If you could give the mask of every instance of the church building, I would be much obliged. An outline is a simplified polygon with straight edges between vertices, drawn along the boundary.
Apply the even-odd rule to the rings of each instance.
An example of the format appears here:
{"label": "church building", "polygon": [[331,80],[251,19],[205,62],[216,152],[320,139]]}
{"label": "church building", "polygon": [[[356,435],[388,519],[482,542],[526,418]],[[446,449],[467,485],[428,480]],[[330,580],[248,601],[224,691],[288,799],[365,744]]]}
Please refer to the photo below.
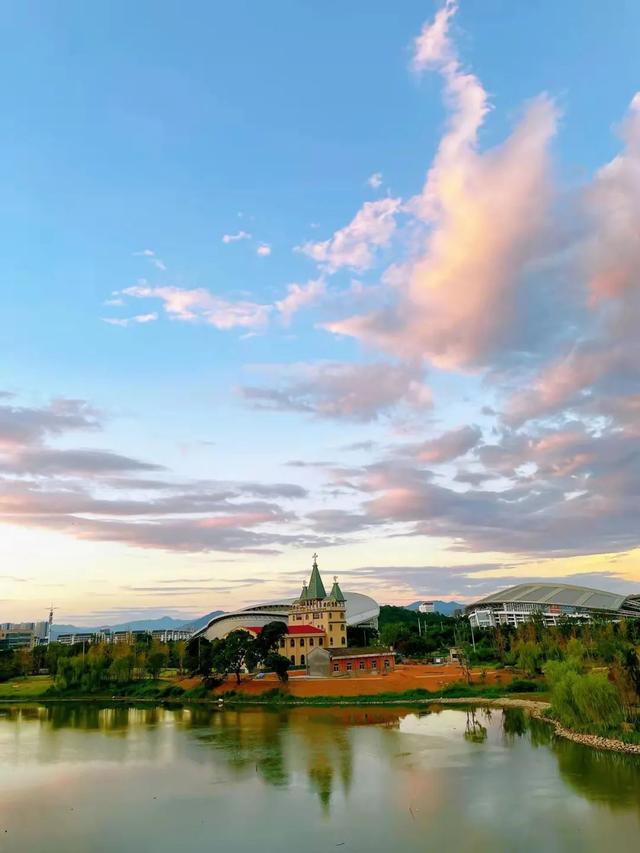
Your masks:
{"label": "church building", "polygon": [[305,666],[310,651],[315,648],[333,649],[347,647],[346,601],[335,576],[331,592],[327,595],[318,567],[317,557],[314,553],[312,571],[308,584],[303,584],[301,595],[292,605],[288,617],[288,628],[287,633],[280,642],[280,653],[288,658],[293,666]]}

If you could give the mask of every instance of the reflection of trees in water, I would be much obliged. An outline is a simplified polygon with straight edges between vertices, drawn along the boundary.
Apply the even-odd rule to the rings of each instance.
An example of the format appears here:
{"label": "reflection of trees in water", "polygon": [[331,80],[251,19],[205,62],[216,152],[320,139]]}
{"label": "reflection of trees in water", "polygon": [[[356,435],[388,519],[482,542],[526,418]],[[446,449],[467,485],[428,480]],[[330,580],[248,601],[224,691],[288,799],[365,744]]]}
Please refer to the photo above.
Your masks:
{"label": "reflection of trees in water", "polygon": [[531,716],[528,712],[521,708],[505,708],[502,712],[502,728],[505,739],[509,742],[513,742],[516,737],[521,737],[528,733],[531,745],[535,748],[543,746],[548,747],[552,742],[553,733],[551,726],[543,721]]}
{"label": "reflection of trees in water", "polygon": [[[289,781],[284,754],[283,733],[286,729],[286,712],[256,711],[235,711],[231,710],[217,711],[208,710],[206,724],[210,731],[196,735],[199,742],[210,744],[224,753],[228,767],[240,775],[245,775],[248,770],[255,771],[267,782],[274,785],[285,785]],[[190,725],[203,725],[204,721],[201,715],[194,715]]]}
{"label": "reflection of trees in water", "polygon": [[523,709],[512,708],[503,710],[502,724],[504,735],[511,740],[528,732],[531,746],[550,748],[557,759],[560,776],[577,793],[592,801],[605,803],[613,810],[624,810],[635,805],[640,811],[640,763],[636,756],[597,750],[555,736],[552,727],[548,724],[527,714]]}
{"label": "reflection of trees in water", "polygon": [[465,740],[475,743],[483,743],[487,738],[487,729],[478,719],[476,710],[466,710],[466,725],[464,735]]}
{"label": "reflection of trees in water", "polygon": [[590,800],[605,803],[614,811],[621,810],[634,806],[640,811],[640,765],[637,756],[594,750],[560,738],[554,738],[553,750],[558,759],[560,775],[575,791]]}
{"label": "reflection of trees in water", "polygon": [[55,730],[71,728],[89,731],[125,732],[133,725],[156,726],[168,712],[159,707],[132,707],[120,705],[108,706],[102,706],[98,704],[77,704],[62,703],[49,705],[39,709],[39,718]]}
{"label": "reflection of trees in water", "polygon": [[509,708],[502,711],[502,728],[505,735],[509,740],[513,740],[517,737],[522,737],[527,730],[527,718],[522,708]]}

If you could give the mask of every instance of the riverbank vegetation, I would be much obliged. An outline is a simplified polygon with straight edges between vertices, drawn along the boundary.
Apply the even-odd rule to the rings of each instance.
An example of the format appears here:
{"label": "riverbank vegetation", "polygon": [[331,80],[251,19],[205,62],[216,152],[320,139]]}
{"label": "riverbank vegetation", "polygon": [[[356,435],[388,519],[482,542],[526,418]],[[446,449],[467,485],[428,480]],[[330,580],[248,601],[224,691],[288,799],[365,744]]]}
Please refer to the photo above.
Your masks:
{"label": "riverbank vegetation", "polygon": [[[142,642],[135,645],[66,646],[56,643],[34,649],[0,653],[0,698],[69,698],[92,697],[155,701],[219,701],[214,688],[232,677],[238,686],[238,692],[225,688],[224,701],[235,703],[281,703],[320,704],[431,700],[435,697],[498,698],[518,692],[549,692],[552,716],[563,726],[578,731],[640,743],[640,621],[582,623],[569,617],[553,627],[545,627],[539,614],[516,629],[501,627],[470,632],[468,621],[433,614],[419,615],[401,608],[384,607],[379,639],[394,646],[403,661],[428,660],[436,653],[455,645],[463,663],[460,684],[440,685],[433,692],[423,689],[339,696],[333,684],[328,696],[296,696],[286,688],[289,661],[277,652],[284,629],[283,623],[270,623],[257,638],[238,630],[224,639],[211,642],[200,636],[187,643]],[[256,693],[243,691],[240,683],[242,674],[259,670],[277,673],[282,686]],[[178,683],[187,676],[195,676],[188,685]]]}

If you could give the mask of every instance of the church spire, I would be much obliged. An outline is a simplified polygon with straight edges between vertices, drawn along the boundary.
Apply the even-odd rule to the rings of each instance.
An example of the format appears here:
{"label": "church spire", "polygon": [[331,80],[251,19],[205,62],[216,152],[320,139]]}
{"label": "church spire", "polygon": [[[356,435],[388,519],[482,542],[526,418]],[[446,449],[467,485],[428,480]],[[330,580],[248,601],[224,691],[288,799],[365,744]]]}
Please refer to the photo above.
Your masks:
{"label": "church spire", "polygon": [[337,576],[334,576],[334,582],[330,593],[328,597],[331,600],[337,602],[345,602],[346,600],[342,592],[338,583]]}
{"label": "church spire", "polygon": [[326,591],[319,572],[317,560],[317,554],[314,553],[313,558],[313,565],[307,593],[308,600],[324,600],[326,597]]}

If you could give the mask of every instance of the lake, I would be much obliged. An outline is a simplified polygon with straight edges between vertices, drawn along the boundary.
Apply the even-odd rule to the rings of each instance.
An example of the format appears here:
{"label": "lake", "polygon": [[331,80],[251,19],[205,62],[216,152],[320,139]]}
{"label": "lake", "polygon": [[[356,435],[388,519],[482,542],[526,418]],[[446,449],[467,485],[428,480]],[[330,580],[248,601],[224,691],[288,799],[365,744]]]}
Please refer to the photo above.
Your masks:
{"label": "lake", "polygon": [[229,709],[105,707],[74,705],[0,707],[0,851],[71,853],[75,851],[218,851],[222,853],[342,851],[412,853],[416,851],[637,851],[640,847],[640,758],[595,751],[552,737],[549,728],[516,709],[483,711],[364,708]]}

